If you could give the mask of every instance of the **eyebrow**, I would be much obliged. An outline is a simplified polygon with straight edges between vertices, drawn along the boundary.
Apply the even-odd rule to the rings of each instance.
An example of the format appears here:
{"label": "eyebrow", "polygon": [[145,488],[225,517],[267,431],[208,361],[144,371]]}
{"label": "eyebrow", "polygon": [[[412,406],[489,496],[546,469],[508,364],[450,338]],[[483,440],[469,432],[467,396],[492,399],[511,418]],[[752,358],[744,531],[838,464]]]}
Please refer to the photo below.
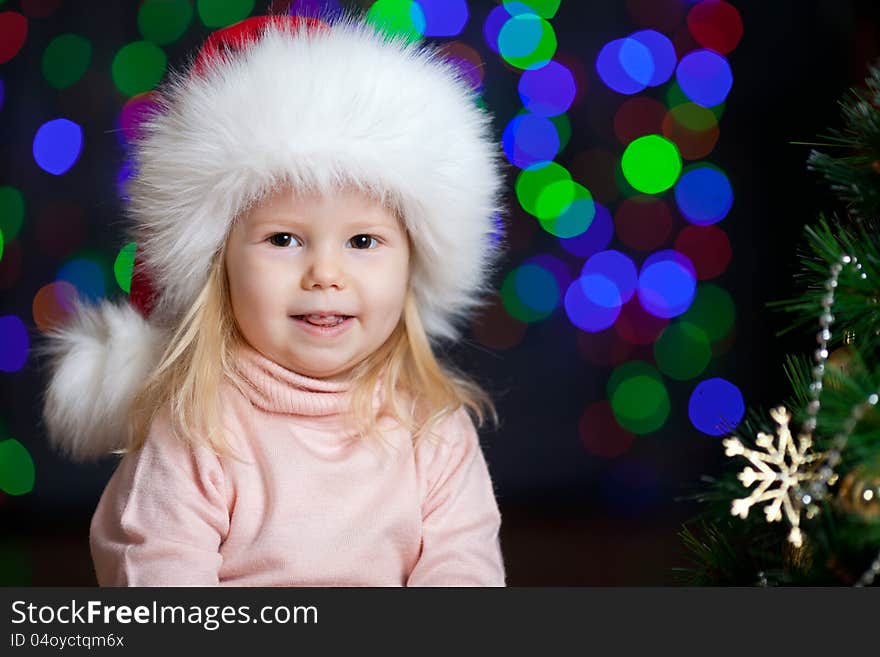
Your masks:
{"label": "eyebrow", "polygon": [[[301,221],[293,217],[274,217],[260,220],[251,224],[254,229],[276,227],[293,227],[302,228],[308,225],[310,222]],[[372,230],[396,230],[397,224],[382,223],[375,221],[358,219],[352,220],[344,224],[345,227],[356,229],[360,228]]]}

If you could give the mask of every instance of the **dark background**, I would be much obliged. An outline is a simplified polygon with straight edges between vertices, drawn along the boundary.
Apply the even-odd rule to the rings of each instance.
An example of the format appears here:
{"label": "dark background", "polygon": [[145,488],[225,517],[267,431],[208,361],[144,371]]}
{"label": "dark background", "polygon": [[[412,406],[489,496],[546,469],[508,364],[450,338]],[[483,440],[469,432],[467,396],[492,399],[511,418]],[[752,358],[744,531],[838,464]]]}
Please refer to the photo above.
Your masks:
{"label": "dark background", "polygon": [[[677,532],[699,509],[684,497],[694,491],[702,474],[718,473],[724,461],[720,440],[696,431],[686,417],[688,386],[670,387],[673,412],[662,430],[638,438],[626,454],[610,460],[590,455],[579,441],[577,422],[587,402],[602,398],[608,372],[583,360],[575,348],[577,331],[559,310],[546,320],[530,326],[519,345],[502,351],[483,347],[470,335],[446,355],[491,391],[503,421],[499,431],[483,430],[481,436],[503,516],[502,541],[510,586],[676,585],[674,568],[688,563]],[[793,295],[802,228],[821,212],[839,210],[819,178],[804,168],[808,148],[791,142],[812,140],[840,122],[837,101],[849,87],[860,84],[880,50],[880,6],[870,1],[732,1],[742,14],[745,36],[729,57],[735,80],[720,122],[721,138],[709,160],[724,168],[736,194],[733,209],[722,223],[734,247],[732,264],[717,282],[731,293],[737,305],[736,334],[732,349],[711,364],[711,373],[737,383],[749,406],[765,408],[786,398],[789,391],[781,366],[786,352],[807,353],[815,342],[811,334],[776,335],[789,321],[765,303]],[[111,85],[108,65],[118,47],[139,37],[136,20],[138,2],[65,2],[48,18],[30,20],[28,39],[20,54],[0,68],[7,95],[0,113],[0,182],[21,188],[29,206],[20,237],[24,256],[21,278],[11,287],[0,290],[0,313],[26,317],[35,343],[40,337],[31,320],[30,305],[37,289],[52,281],[60,263],[41,255],[33,245],[32,210],[53,199],[76,198],[86,208],[87,244],[113,257],[122,244],[121,205],[115,190],[115,174],[124,154],[112,129],[124,99]],[[9,434],[28,446],[37,468],[35,490],[21,497],[0,496],[0,584],[94,585],[88,549],[88,522],[115,462],[84,466],[65,461],[48,447],[39,417],[44,373],[32,357],[24,370],[0,375],[1,413]],[[564,1],[552,23],[558,35],[559,52],[582,61],[588,76],[587,93],[571,113],[573,139],[559,161],[600,141],[586,118],[598,82],[592,65],[602,44],[636,30],[623,1],[587,2]],[[56,178],[37,169],[30,154],[31,138],[41,122],[63,115],[82,122],[87,136],[83,156],[68,174]],[[484,101],[496,117],[497,134],[519,109],[515,75],[483,44],[481,22],[495,2],[472,2],[468,30],[457,39],[476,47],[486,62]],[[91,71],[71,90],[58,92],[48,87],[40,73],[40,57],[49,39],[66,31],[87,35],[94,45]],[[512,211],[510,229],[515,247],[507,256],[505,273],[530,255],[545,252],[564,255],[550,235],[530,232],[526,215]],[[195,17],[184,38],[165,49],[173,66],[209,33]],[[18,10],[18,2],[5,2],[0,10]]]}

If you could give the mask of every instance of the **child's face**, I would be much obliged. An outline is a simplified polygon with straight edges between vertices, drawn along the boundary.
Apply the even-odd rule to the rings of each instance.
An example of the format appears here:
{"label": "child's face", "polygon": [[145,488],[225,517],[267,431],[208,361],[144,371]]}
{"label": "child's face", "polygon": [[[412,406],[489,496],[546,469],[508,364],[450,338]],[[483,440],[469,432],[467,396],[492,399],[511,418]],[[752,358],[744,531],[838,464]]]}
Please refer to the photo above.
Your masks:
{"label": "child's face", "polygon": [[[298,195],[286,188],[269,196],[233,225],[227,246],[226,263],[233,312],[243,336],[253,347],[282,366],[307,376],[336,380],[346,377],[351,369],[382,345],[393,331],[402,314],[409,273],[409,242],[404,228],[392,211],[358,191],[350,189],[328,198],[316,195]],[[294,316],[332,312],[353,316],[336,335],[317,328]]]}

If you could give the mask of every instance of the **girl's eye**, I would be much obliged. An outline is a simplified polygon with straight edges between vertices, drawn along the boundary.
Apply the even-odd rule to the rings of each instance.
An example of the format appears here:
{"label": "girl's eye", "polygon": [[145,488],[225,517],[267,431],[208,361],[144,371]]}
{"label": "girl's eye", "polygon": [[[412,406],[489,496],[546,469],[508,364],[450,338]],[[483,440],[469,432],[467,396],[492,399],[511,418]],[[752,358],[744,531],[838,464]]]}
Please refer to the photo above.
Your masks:
{"label": "girl's eye", "polygon": [[362,250],[366,250],[375,247],[370,247],[371,241],[376,243],[378,245],[378,240],[374,237],[370,235],[365,234],[361,234],[355,236],[349,241],[354,244],[356,249]]}
{"label": "girl's eye", "polygon": [[[276,246],[284,247],[288,245],[291,239],[297,239],[290,234],[282,233],[278,233],[280,234],[275,234],[269,237],[268,240],[271,243]],[[287,238],[282,240],[282,241],[287,243],[278,243],[277,238]]]}
{"label": "girl's eye", "polygon": [[[352,237],[349,241],[353,245],[355,249],[362,250],[367,250],[376,247],[370,246],[374,242],[379,245],[379,240],[371,235],[363,234]],[[282,247],[288,247],[293,239],[299,241],[295,236],[287,233],[278,233],[269,237],[267,240],[275,246]]]}

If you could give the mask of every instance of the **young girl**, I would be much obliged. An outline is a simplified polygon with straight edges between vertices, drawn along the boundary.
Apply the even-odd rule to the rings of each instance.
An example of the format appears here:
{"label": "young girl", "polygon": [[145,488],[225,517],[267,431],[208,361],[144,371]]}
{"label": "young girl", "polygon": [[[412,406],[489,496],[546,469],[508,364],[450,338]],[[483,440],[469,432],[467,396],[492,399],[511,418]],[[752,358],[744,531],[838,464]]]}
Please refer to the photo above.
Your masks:
{"label": "young girl", "polygon": [[499,540],[500,515],[472,416],[497,418],[491,399],[475,383],[436,360],[431,342],[456,339],[462,321],[481,303],[500,251],[502,162],[485,113],[462,75],[435,50],[387,34],[349,13],[331,18],[259,17],[216,32],[207,40],[187,73],[173,77],[161,92],[160,108],[144,123],[136,148],[129,207],[137,253],[129,301],[91,306],[78,302],[69,322],[49,335],[44,351],[52,356],[43,416],[51,439],[77,460],[124,453],[96,508],[89,542],[99,585],[374,586],[505,586],[505,574]]}

